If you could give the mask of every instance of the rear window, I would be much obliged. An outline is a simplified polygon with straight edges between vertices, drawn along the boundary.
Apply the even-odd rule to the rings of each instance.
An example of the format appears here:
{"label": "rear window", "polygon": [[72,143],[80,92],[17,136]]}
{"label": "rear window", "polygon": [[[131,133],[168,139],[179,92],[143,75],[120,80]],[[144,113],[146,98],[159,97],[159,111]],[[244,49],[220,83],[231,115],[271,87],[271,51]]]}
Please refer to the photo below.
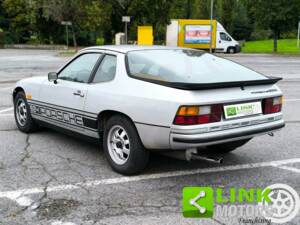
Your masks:
{"label": "rear window", "polygon": [[166,49],[160,50],[140,50],[128,52],[127,55],[128,71],[130,76],[145,80],[176,83],[199,84],[203,83],[207,84],[211,83],[234,82],[241,81],[264,80],[268,78],[254,71],[228,60],[220,58],[204,52],[204,51],[184,49]]}

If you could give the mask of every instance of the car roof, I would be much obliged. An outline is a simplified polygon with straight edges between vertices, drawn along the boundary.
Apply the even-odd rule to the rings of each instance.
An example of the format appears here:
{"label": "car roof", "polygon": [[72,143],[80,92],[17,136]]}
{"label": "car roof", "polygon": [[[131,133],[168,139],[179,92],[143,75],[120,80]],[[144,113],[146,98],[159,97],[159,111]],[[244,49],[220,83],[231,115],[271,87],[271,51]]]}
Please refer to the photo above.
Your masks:
{"label": "car roof", "polygon": [[106,50],[118,52],[126,54],[126,53],[130,51],[143,50],[151,50],[170,49],[186,49],[188,48],[174,47],[166,46],[154,45],[150,46],[136,45],[104,45],[100,46],[94,46],[82,49],[81,51],[94,50]]}

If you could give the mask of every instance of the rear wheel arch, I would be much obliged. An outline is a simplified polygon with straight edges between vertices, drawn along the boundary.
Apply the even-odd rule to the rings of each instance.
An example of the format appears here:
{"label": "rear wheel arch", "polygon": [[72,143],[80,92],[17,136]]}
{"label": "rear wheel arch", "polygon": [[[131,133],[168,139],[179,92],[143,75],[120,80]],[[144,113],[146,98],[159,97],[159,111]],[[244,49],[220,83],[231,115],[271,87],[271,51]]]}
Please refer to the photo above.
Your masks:
{"label": "rear wheel arch", "polygon": [[123,116],[130,120],[135,127],[134,121],[127,115],[121,112],[113,110],[104,110],[98,114],[97,120],[98,124],[98,131],[102,134],[104,130],[106,122],[108,121],[108,119],[115,115],[118,115]]}
{"label": "rear wheel arch", "polygon": [[132,124],[136,130],[138,136],[142,143],[143,145],[143,142],[141,138],[138,130],[133,120],[127,115],[126,114],[119,111],[111,110],[104,110],[98,114],[97,121],[98,125],[98,131],[100,135],[101,141],[103,139],[103,135],[106,123],[111,117],[116,115],[123,116],[129,120]]}

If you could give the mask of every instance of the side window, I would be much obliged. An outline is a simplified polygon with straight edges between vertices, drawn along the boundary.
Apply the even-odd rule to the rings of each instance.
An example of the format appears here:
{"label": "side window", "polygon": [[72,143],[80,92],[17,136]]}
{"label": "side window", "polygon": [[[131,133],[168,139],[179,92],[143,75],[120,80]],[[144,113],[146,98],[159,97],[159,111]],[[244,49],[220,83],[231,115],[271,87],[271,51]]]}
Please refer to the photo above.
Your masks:
{"label": "side window", "polygon": [[115,76],[117,63],[117,57],[112,55],[106,55],[102,61],[99,67],[96,72],[93,82],[94,83],[104,82],[113,80]]}
{"label": "side window", "polygon": [[220,32],[220,36],[221,40],[227,41],[231,41],[231,39],[226,33],[222,32]]}
{"label": "side window", "polygon": [[94,67],[101,54],[95,53],[89,53],[81,55],[72,62],[64,69],[59,73],[58,78],[60,79],[77,82],[86,83],[88,82],[89,78]]}

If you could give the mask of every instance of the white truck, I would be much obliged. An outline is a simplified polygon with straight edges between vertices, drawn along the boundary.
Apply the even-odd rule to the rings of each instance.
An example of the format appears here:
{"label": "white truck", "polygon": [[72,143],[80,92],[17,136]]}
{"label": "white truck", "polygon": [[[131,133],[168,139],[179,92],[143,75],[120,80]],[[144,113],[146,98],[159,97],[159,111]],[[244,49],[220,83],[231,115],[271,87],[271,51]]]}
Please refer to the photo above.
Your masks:
{"label": "white truck", "polygon": [[211,20],[179,19],[177,20],[171,20],[171,23],[167,26],[166,39],[166,46],[172,46],[187,47],[199,49],[210,49],[210,45],[214,52],[235,53],[240,52],[241,48],[238,42],[232,38],[220,23],[215,20],[209,21]]}

